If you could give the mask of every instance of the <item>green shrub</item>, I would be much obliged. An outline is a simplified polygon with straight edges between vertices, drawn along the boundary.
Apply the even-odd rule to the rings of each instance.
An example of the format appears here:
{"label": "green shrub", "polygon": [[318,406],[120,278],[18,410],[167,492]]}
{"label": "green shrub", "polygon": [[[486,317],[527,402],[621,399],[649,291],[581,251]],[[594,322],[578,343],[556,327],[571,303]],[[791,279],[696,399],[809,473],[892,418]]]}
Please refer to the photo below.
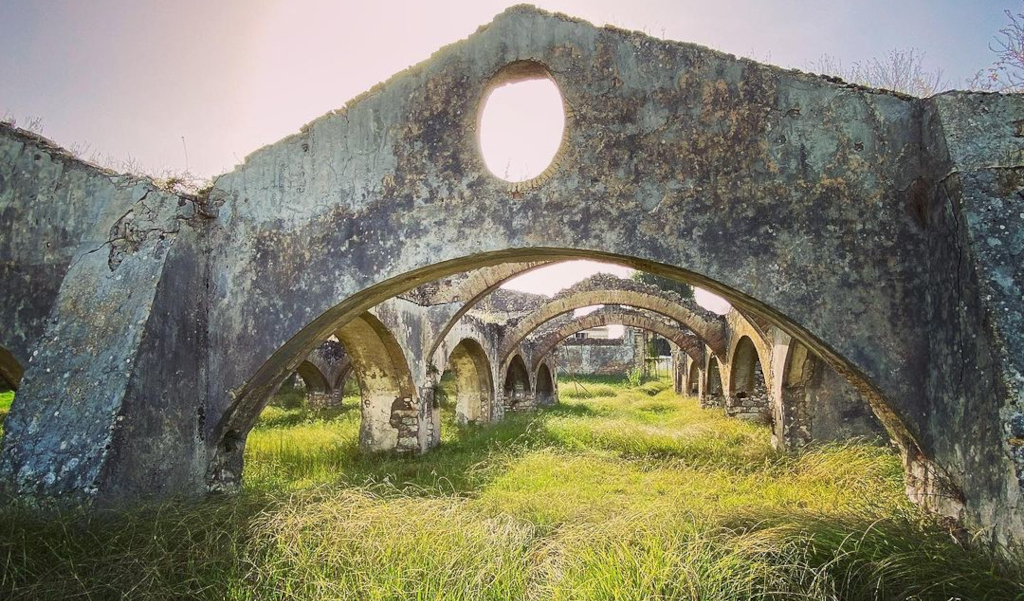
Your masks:
{"label": "green shrub", "polygon": [[627,383],[629,387],[636,388],[640,386],[644,378],[644,370],[638,366],[630,370],[627,375]]}

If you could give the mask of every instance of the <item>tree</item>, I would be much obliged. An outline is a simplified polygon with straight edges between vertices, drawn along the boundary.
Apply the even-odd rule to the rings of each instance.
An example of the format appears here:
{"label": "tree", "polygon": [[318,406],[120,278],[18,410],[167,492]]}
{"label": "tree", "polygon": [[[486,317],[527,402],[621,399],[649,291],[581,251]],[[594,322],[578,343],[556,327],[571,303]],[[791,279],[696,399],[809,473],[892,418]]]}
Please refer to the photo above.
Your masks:
{"label": "tree", "polygon": [[949,88],[941,69],[931,70],[925,67],[925,53],[915,49],[893,49],[880,58],[876,57],[864,62],[857,62],[848,68],[839,60],[829,55],[824,55],[811,68],[817,72],[835,76],[855,84],[888,90],[919,97],[927,97]]}
{"label": "tree", "polygon": [[1024,93],[1024,13],[1014,13],[1009,10],[1004,10],[1010,24],[1002,28],[989,44],[989,47],[998,57],[991,67],[980,70],[968,83],[973,90]]}
{"label": "tree", "polygon": [[660,276],[646,272],[640,271],[635,271],[632,276],[632,280],[645,284],[657,287],[665,291],[674,292],[678,294],[685,299],[693,299],[694,295],[693,288],[688,284]]}

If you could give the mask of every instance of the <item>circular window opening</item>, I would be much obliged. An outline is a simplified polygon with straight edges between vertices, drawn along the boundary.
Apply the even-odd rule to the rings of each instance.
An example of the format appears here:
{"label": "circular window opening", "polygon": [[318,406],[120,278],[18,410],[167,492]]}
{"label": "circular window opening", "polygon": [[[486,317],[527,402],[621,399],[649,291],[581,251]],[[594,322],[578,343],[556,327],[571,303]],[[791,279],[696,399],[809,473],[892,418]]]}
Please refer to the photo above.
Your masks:
{"label": "circular window opening", "polygon": [[540,176],[552,163],[560,150],[565,130],[565,114],[562,97],[557,86],[545,68],[537,63],[519,62],[508,66],[498,73],[484,98],[479,120],[479,144],[485,165],[492,174],[508,182],[524,182]]}

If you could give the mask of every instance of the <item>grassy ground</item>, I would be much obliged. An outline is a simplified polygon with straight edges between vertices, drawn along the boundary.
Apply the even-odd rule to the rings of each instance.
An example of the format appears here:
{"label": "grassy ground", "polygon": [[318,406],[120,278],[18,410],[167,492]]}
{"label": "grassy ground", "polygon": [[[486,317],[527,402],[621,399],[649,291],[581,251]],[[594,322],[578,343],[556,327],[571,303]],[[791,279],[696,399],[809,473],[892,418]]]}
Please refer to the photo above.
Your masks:
{"label": "grassy ground", "polygon": [[767,430],[700,409],[693,400],[676,397],[663,381],[628,390],[614,381],[590,381],[578,385],[561,382],[562,405],[530,414],[518,414],[492,426],[459,428],[446,420],[442,448],[418,458],[358,455],[358,419],[353,398],[345,401],[349,408],[314,416],[297,409],[270,408],[249,438],[244,494],[192,504],[172,504],[106,514],[60,513],[43,517],[12,505],[0,509],[0,598],[281,599],[612,599],[798,599],[873,600],[1024,599],[1021,570],[967,547],[904,500],[899,460],[884,448],[863,444],[823,447],[794,456],[772,450]]}

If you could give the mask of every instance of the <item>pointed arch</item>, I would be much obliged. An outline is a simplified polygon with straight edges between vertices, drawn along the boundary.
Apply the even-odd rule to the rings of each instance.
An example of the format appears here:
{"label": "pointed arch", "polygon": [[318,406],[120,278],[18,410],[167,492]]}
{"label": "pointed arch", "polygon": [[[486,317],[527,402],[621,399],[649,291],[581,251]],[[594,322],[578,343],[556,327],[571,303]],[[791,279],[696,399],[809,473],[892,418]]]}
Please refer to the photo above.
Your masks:
{"label": "pointed arch", "polygon": [[375,451],[393,449],[410,451],[419,450],[417,395],[410,370],[403,352],[395,338],[383,323],[367,311],[339,329],[336,335],[350,357],[360,385],[361,397],[361,413],[360,444],[362,449]]}
{"label": "pointed arch", "polygon": [[506,369],[503,387],[503,402],[505,410],[516,410],[526,408],[533,404],[529,373],[521,354],[516,353],[510,360]]}
{"label": "pointed arch", "polygon": [[673,342],[694,361],[703,362],[705,345],[701,339],[675,322],[669,323],[658,313],[651,311],[643,311],[618,305],[609,305],[562,325],[556,329],[537,334],[535,340],[534,367],[536,368],[554,349],[559,343],[575,333],[595,327],[610,325],[621,325],[640,328],[657,334]]}
{"label": "pointed arch", "polygon": [[724,405],[723,384],[718,358],[711,354],[708,360],[708,366],[706,372],[706,380],[704,388],[705,394],[701,400],[704,407],[720,407]]}
{"label": "pointed arch", "polygon": [[681,299],[676,295],[620,278],[599,278],[597,286],[587,286],[587,280],[564,291],[523,319],[508,333],[502,346],[502,357],[509,357],[529,334],[550,320],[575,310],[596,305],[617,305],[637,308],[655,312],[678,322],[697,335],[708,347],[724,356],[725,350],[725,320],[699,306],[695,302]]}
{"label": "pointed arch", "polygon": [[691,362],[684,392],[687,396],[697,396],[699,393],[699,385],[701,377],[701,370],[696,362]]}
{"label": "pointed arch", "polygon": [[730,359],[729,391],[726,404],[727,411],[730,415],[746,419],[770,421],[768,391],[763,365],[753,341],[747,336],[742,336],[737,342]]}
{"label": "pointed arch", "polygon": [[494,389],[492,381],[490,362],[481,344],[477,341],[466,337],[458,343],[449,355],[446,372],[451,372],[455,381],[455,408],[456,418],[459,423],[482,422],[489,421]]}
{"label": "pointed arch", "polygon": [[330,387],[329,383],[326,377],[317,366],[308,361],[304,361],[297,367],[296,372],[304,383],[309,392],[324,393],[328,391]]}
{"label": "pointed arch", "polygon": [[536,378],[536,401],[538,405],[551,405],[557,403],[557,397],[554,377],[547,363],[541,363],[537,371]]}

